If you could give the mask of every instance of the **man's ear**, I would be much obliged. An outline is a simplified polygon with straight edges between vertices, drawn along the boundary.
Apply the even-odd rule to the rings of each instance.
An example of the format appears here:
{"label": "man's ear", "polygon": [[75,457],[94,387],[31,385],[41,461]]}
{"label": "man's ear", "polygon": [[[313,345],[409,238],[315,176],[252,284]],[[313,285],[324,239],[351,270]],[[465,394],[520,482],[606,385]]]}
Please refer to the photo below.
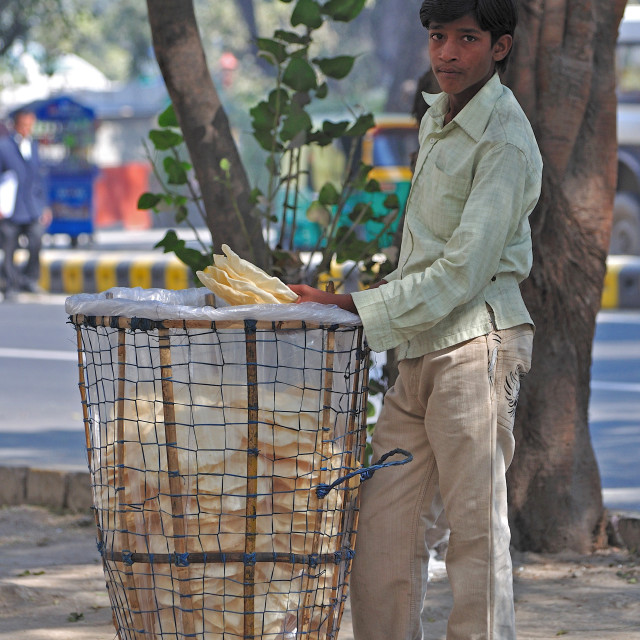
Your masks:
{"label": "man's ear", "polygon": [[504,34],[499,37],[493,45],[492,49],[493,53],[493,58],[496,63],[504,59],[508,54],[512,47],[513,41],[513,37],[509,34]]}

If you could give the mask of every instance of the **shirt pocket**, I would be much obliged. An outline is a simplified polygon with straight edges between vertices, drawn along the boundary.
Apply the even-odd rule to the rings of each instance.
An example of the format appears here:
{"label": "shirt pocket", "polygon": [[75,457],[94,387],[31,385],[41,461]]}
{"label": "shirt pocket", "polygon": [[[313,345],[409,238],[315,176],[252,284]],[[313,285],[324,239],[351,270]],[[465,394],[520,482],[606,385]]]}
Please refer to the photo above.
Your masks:
{"label": "shirt pocket", "polygon": [[470,182],[466,177],[448,174],[434,164],[429,171],[428,183],[426,196],[428,205],[426,209],[428,213],[426,223],[430,231],[443,240],[448,240],[459,225],[464,207],[470,192]]}

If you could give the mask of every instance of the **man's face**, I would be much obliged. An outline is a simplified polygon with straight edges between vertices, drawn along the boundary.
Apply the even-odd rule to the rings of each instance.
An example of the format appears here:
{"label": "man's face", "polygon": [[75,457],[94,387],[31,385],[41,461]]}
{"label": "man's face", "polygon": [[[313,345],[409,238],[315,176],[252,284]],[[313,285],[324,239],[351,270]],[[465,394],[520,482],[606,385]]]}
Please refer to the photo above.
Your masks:
{"label": "man's face", "polygon": [[24,137],[28,137],[31,135],[36,119],[34,114],[30,113],[24,113],[17,116],[14,122],[14,129],[20,136]]}
{"label": "man's face", "polygon": [[429,52],[433,71],[442,90],[451,96],[461,107],[472,98],[494,73],[495,62],[504,58],[510,51],[512,40],[510,35],[501,36],[492,46],[490,32],[481,30],[473,14],[468,14],[449,23],[432,22],[429,27]]}

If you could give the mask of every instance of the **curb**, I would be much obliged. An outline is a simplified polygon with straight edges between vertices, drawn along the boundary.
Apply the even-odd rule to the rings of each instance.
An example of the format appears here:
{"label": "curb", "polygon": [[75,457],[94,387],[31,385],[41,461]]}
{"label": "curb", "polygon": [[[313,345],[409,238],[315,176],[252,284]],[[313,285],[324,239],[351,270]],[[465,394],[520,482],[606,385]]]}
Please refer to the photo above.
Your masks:
{"label": "curb", "polygon": [[46,292],[67,294],[88,293],[98,293],[114,287],[133,287],[172,289],[176,290],[189,288],[195,286],[193,274],[189,268],[175,257],[164,254],[132,253],[124,255],[120,252],[82,253],[61,255],[57,252],[42,252],[41,259],[39,284]]}
{"label": "curb", "polygon": [[640,256],[608,256],[607,261],[607,268],[602,296],[602,309],[635,309],[640,308]]}
{"label": "curb", "polygon": [[77,512],[90,510],[93,503],[89,472],[76,472],[42,469],[34,469],[26,467],[0,467],[0,506],[15,506],[25,504],[47,507],[58,510],[62,509]]}
{"label": "curb", "polygon": [[[60,252],[53,250],[44,250],[41,255],[41,274],[39,284],[46,291],[53,294],[99,293],[113,287],[127,287],[158,288],[178,290],[197,286],[192,271],[174,255],[157,252],[83,251]],[[601,309],[640,309],[640,256],[608,256],[601,305]],[[339,277],[340,273],[331,275]]]}
{"label": "curb", "polygon": [[[0,467],[0,506],[16,506],[25,504],[75,512],[89,511],[93,504],[89,472],[76,472],[40,469],[25,467]],[[608,531],[611,544],[625,548],[634,553],[640,553],[640,513],[630,512],[608,512]]]}

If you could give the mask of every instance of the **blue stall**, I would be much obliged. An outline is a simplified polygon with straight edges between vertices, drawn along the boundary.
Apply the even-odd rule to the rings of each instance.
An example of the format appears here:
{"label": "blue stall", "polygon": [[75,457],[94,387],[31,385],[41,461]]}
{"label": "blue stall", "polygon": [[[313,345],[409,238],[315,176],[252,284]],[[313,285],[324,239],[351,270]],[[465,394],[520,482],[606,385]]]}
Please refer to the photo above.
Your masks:
{"label": "blue stall", "polygon": [[48,199],[52,214],[52,220],[47,231],[52,234],[67,234],[75,245],[80,234],[92,234],[94,227],[94,210],[93,187],[98,171],[91,161],[91,155],[95,140],[95,111],[66,96],[59,96],[28,105],[36,113],[37,121],[34,136],[38,141],[41,160],[46,172]]}

